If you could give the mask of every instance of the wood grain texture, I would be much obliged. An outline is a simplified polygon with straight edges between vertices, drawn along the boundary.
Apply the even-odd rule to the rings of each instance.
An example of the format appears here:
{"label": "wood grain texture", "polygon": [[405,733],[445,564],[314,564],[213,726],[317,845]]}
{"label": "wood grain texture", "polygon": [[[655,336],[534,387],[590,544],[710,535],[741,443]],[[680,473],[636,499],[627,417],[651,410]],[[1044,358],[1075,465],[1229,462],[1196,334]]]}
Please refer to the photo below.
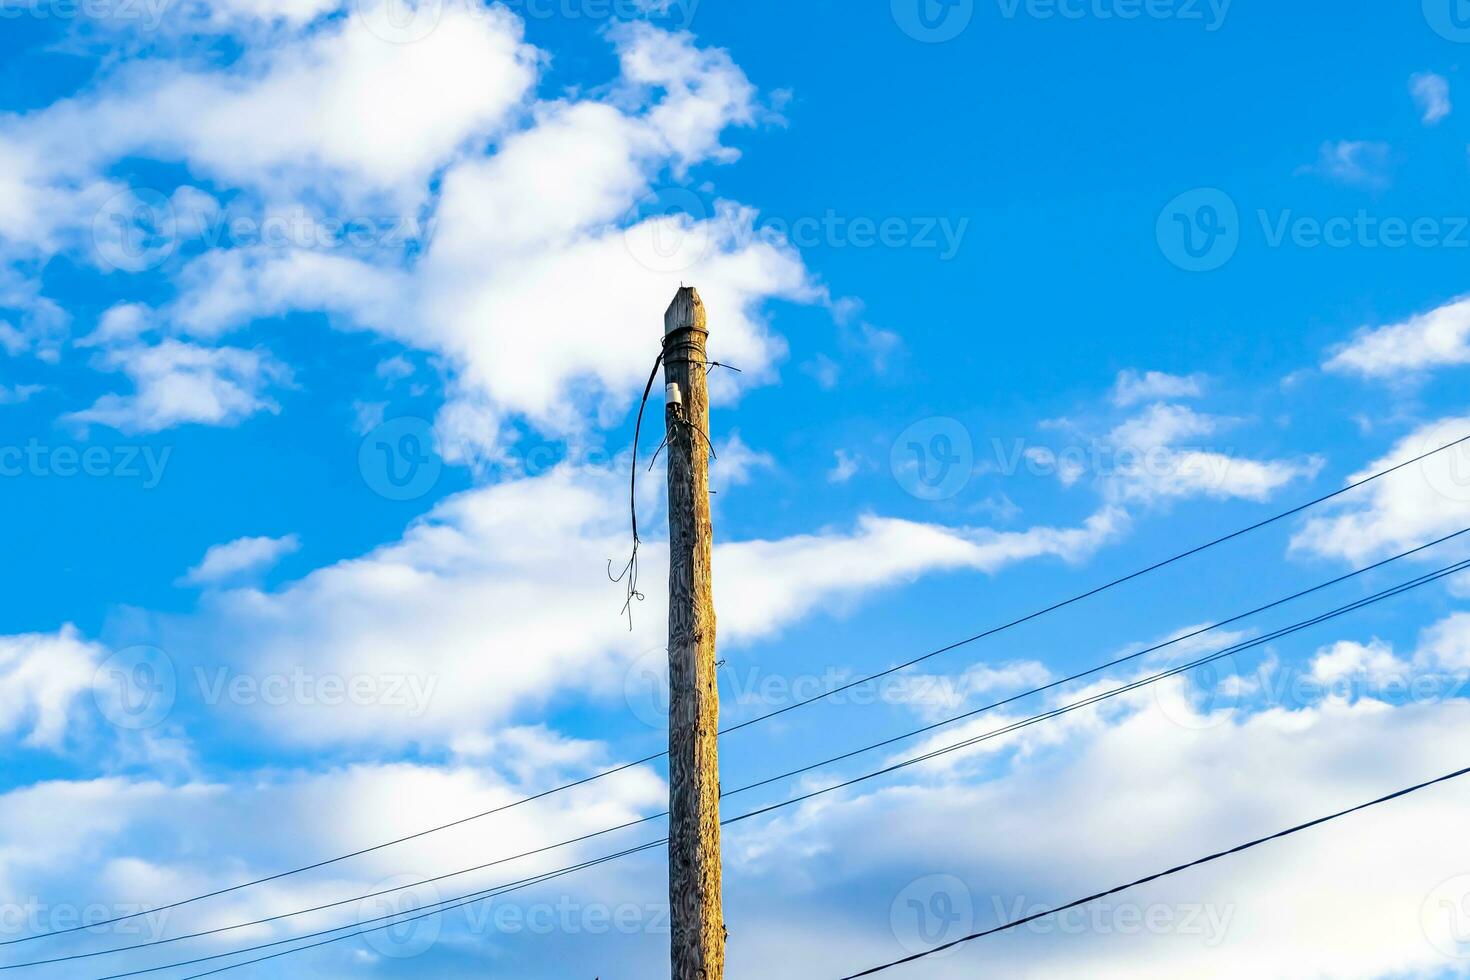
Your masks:
{"label": "wood grain texture", "polygon": [[670,544],[669,658],[670,662],[670,823],[669,856],[672,942],[672,977],[676,980],[718,980],[723,977],[725,936],[722,906],[718,754],[719,702],[716,669],[716,619],[712,594],[712,525],[709,501],[709,409],[706,382],[707,316],[697,291],[683,287],[666,314],[664,346],[665,383],[678,385],[679,401],[670,400],[666,408]]}

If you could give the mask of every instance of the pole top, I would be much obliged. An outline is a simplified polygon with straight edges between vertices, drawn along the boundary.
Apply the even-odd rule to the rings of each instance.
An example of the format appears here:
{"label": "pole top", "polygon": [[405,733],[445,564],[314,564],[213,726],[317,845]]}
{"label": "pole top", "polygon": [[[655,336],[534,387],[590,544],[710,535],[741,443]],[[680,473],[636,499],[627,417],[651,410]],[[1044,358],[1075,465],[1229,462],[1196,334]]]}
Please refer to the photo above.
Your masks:
{"label": "pole top", "polygon": [[704,305],[696,289],[688,286],[681,286],[665,314],[665,337],[681,330],[693,329],[702,332],[707,332],[707,320]]}

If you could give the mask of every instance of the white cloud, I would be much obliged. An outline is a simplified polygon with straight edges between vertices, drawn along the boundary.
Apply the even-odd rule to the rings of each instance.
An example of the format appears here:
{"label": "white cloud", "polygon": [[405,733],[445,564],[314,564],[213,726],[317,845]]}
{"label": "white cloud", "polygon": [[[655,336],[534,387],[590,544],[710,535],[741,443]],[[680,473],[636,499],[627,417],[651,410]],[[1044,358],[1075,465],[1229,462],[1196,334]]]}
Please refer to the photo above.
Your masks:
{"label": "white cloud", "polygon": [[828,472],[827,477],[828,483],[841,484],[848,482],[859,472],[860,466],[859,459],[843,449],[837,449],[834,455],[834,465]]}
{"label": "white cloud", "polygon": [[0,351],[12,357],[28,353],[47,363],[56,363],[70,328],[70,316],[60,305],[40,294],[37,285],[12,270],[0,269]]}
{"label": "white cloud", "polygon": [[72,725],[74,702],[92,688],[93,676],[104,655],[99,647],[84,640],[74,627],[67,625],[54,634],[27,634],[0,637],[0,734],[20,737],[27,746],[56,750],[61,748]]}
{"label": "white cloud", "polygon": [[1123,501],[1150,503],[1200,496],[1222,499],[1236,498],[1262,501],[1293,480],[1315,477],[1324,462],[1316,457],[1298,460],[1259,460],[1212,448],[1181,445],[1185,440],[1217,437],[1220,429],[1234,420],[1202,414],[1180,405],[1156,404],[1116,427],[1106,441],[1111,457],[1102,481],[1108,492]]}
{"label": "white cloud", "polygon": [[0,383],[0,405],[19,404],[26,402],[32,397],[44,390],[44,386],[36,385],[17,385],[7,386]]}
{"label": "white cloud", "polygon": [[[1354,564],[1402,552],[1470,525],[1470,451],[1462,445],[1385,476],[1326,507],[1326,513],[1308,519],[1291,541],[1292,550],[1341,559]],[[1450,418],[1423,426],[1401,439],[1383,456],[1348,478],[1349,484],[1470,435],[1470,418]]]}
{"label": "white cloud", "polygon": [[133,342],[153,327],[151,309],[144,304],[134,303],[123,303],[110,307],[99,319],[96,329],[89,335],[76,341],[76,346],[85,348],[94,347],[110,347]]}
{"label": "white cloud", "polygon": [[[221,664],[254,677],[288,673],[303,663],[321,675],[410,678],[433,690],[429,711],[406,704],[218,706],[217,718],[242,717],[284,740],[314,742],[456,740],[518,722],[553,698],[573,692],[596,700],[624,697],[624,675],[642,653],[661,644],[664,616],[661,589],[635,610],[633,633],[619,613],[622,588],[607,581],[607,560],[628,553],[626,475],[616,471],[559,468],[543,476],[506,482],[450,497],[408,530],[399,542],[318,570],[273,592],[244,589],[208,592],[196,617],[163,620],[154,641],[177,658],[197,658],[208,673]],[[1123,516],[1104,511],[1079,528],[1001,532],[865,517],[852,529],[778,540],[720,543],[715,554],[722,643],[741,644],[775,634],[799,619],[861,595],[939,571],[969,569],[991,572],[1037,557],[1079,561],[1123,532]],[[650,536],[658,512],[644,501],[645,542],[641,555],[643,581],[662,580],[664,546]]]}
{"label": "white cloud", "polygon": [[189,4],[175,0],[167,5],[175,7],[167,21],[174,22],[173,28],[194,31],[237,31],[254,24],[283,24],[290,27],[299,27],[342,7],[341,0],[210,0],[206,3]]}
{"label": "white cloud", "polygon": [[[730,946],[730,973],[780,978],[847,973],[917,951],[906,942],[951,938],[1035,907],[1053,905],[1354,805],[1464,765],[1456,753],[1470,734],[1470,707],[1462,701],[1402,708],[1367,702],[1255,713],[1212,722],[1181,699],[1168,702],[1142,691],[1120,709],[1082,711],[1035,728],[1030,751],[975,757],[965,766],[922,767],[726,829],[726,905],[750,939]],[[925,977],[972,978],[979,962],[1000,975],[1169,978],[1199,974],[1202,961],[1221,976],[1324,976],[1360,980],[1392,975],[1438,975],[1456,963],[1433,945],[1449,936],[1440,901],[1460,902],[1470,855],[1458,832],[1470,794],[1461,780],[1116,896],[1081,913],[995,937],[922,963]],[[486,810],[606,764],[599,746],[527,728],[470,746],[465,760],[446,765],[359,765],[317,773],[277,772],[176,785],[121,779],[49,783],[0,795],[0,852],[7,856],[3,898],[82,895],[107,907],[148,905],[230,884]],[[403,884],[402,875],[430,876],[589,833],[663,808],[667,788],[652,771],[639,770],[325,870],[237,893],[163,919],[170,933],[215,927]],[[666,931],[630,938],[557,929],[530,945],[496,933],[494,959],[512,974],[532,978],[566,975],[568,960],[605,963],[610,945],[643,976],[665,955]],[[657,863],[633,860],[561,878],[550,892],[522,894],[495,904],[664,905]],[[657,824],[445,882],[419,893],[421,903],[536,874],[657,837]],[[339,911],[221,937],[206,952],[340,924]],[[294,976],[341,968],[340,962],[309,951],[289,960]],[[453,951],[464,936],[485,944],[460,915],[445,915],[442,943]],[[915,933],[911,900],[938,913],[925,940]],[[286,840],[261,838],[257,828],[286,822],[296,829]],[[73,834],[44,834],[58,812],[66,812]],[[815,947],[798,939],[818,927],[832,941]],[[929,903],[937,874],[950,903]],[[986,814],[987,833],[966,833],[978,813]]]}
{"label": "white cloud", "polygon": [[262,537],[247,537],[210,547],[198,565],[190,569],[183,578],[186,583],[197,585],[215,584],[249,573],[263,571],[276,564],[282,558],[299,550],[300,542],[297,535],[291,534],[280,538]]}
{"label": "white cloud", "polygon": [[1328,371],[1377,379],[1389,379],[1421,373],[1440,367],[1470,364],[1470,297],[1461,297],[1426,313],[1415,315],[1404,321],[1375,328],[1363,328],[1352,341],[1336,350],[1324,366]]}
{"label": "white cloud", "polygon": [[1343,185],[1362,189],[1382,190],[1391,184],[1392,149],[1388,144],[1381,142],[1345,140],[1323,143],[1317,163],[1300,169],[1298,173],[1313,173]]}
{"label": "white cloud", "polygon": [[1435,125],[1451,114],[1452,108],[1448,80],[1442,76],[1434,73],[1417,73],[1410,78],[1410,89],[1425,125]]}
{"label": "white cloud", "polygon": [[375,370],[376,376],[385,381],[391,386],[398,381],[411,377],[416,372],[412,362],[402,355],[398,355],[380,361]]}
{"label": "white cloud", "polygon": [[411,207],[425,197],[429,175],[464,149],[468,140],[490,136],[521,102],[535,78],[533,51],[522,43],[520,21],[497,7],[478,12],[462,5],[446,5],[439,28],[414,44],[395,44],[374,35],[361,17],[344,17],[321,30],[251,54],[227,69],[203,71],[149,58],[121,70],[96,96],[74,99],[0,126],[0,136],[29,161],[46,160],[49,165],[19,167],[29,183],[56,184],[58,177],[84,181],[116,158],[136,154],[181,160],[216,179],[278,197],[308,191],[363,205],[377,195],[396,205]]}
{"label": "white cloud", "polygon": [[352,405],[354,415],[353,426],[353,431],[360,435],[365,435],[384,422],[388,406],[387,402],[372,402],[357,400]]}
{"label": "white cloud", "polygon": [[981,697],[990,700],[1001,694],[1012,693],[1044,685],[1054,679],[1046,665],[1033,661],[1018,661],[996,665],[976,662],[958,674],[934,674],[905,673],[892,676],[884,695],[884,702],[906,705],[928,724],[950,718],[972,707]]}
{"label": "white cloud", "polygon": [[835,388],[841,378],[841,370],[838,364],[824,353],[819,353],[801,365],[801,370],[812,378],[821,389],[830,391]]}
{"label": "white cloud", "polygon": [[270,386],[290,383],[290,371],[265,351],[225,347],[210,348],[167,339],[151,347],[125,347],[107,352],[98,359],[102,368],[124,372],[137,389],[132,395],[105,394],[90,408],[68,414],[66,420],[79,425],[103,424],[126,433],[154,432],[182,424],[234,425],[258,411],[278,411],[276,404],[265,393]]}
{"label": "white cloud", "polygon": [[1395,655],[1390,645],[1376,638],[1369,642],[1341,641],[1318,651],[1311,663],[1310,672],[1314,679],[1328,685],[1348,680],[1362,679],[1373,685],[1380,685],[1385,681],[1405,678],[1409,665]]}
{"label": "white cloud", "polygon": [[1202,396],[1204,379],[1201,375],[1180,376],[1154,371],[1142,373],[1132,370],[1126,370],[1119,373],[1110,397],[1113,404],[1119,407],[1129,407],[1145,401],[1159,401]]}
{"label": "white cloud", "polygon": [[1416,663],[1455,672],[1470,670],[1470,613],[1457,612],[1439,621],[1422,632],[1415,658]]}
{"label": "white cloud", "polygon": [[[196,778],[177,784],[121,778],[47,782],[0,795],[0,850],[6,865],[0,896],[22,909],[31,895],[57,905],[85,899],[89,908],[134,910],[232,885],[506,805],[544,787],[540,780],[584,775],[604,763],[601,745],[572,754],[553,739],[520,734],[503,737],[497,759],[443,765],[363,764],[316,772],[270,771],[223,780]],[[604,829],[664,808],[667,791],[660,777],[645,767],[598,782],[595,792],[570,792],[359,857],[308,875],[286,878],[132,923],[139,931],[112,930],[104,946],[214,928],[334,902],[485,863]],[[408,893],[414,907],[559,868],[658,835],[658,824],[608,836],[446,880]],[[207,955],[250,943],[265,942],[393,913],[378,901],[349,903],[326,911],[211,937],[189,955]],[[625,863],[558,883],[556,892],[580,905],[615,897],[649,870]],[[445,942],[455,941],[469,919],[445,914]],[[292,975],[315,975],[308,955],[290,960]],[[62,812],[73,834],[44,834]],[[114,957],[93,963],[109,972],[131,961]],[[261,834],[262,827],[291,825],[290,835]],[[524,784],[508,769],[528,773],[539,782]]]}
{"label": "white cloud", "polygon": [[[848,973],[894,959],[1025,912],[1058,904],[1359,803],[1464,766],[1455,746],[1470,730],[1470,705],[1463,701],[1398,708],[1371,701],[1209,718],[1192,708],[1177,678],[1159,692],[1139,691],[1124,705],[1079,711],[1009,739],[1021,751],[974,754],[967,763],[912,768],[902,782],[822,799],[729,830],[727,881],[759,883],[777,902],[758,909],[750,931],[762,938],[732,954],[732,971],[777,977]],[[974,977],[978,964],[998,976],[1170,978],[1204,972],[1227,976],[1374,978],[1391,975],[1435,975],[1455,962],[1433,945],[1450,924],[1436,900],[1462,901],[1464,890],[1440,893],[1439,886],[1470,868],[1470,847],[1450,843],[1470,790],[1455,783],[1130,891],[1066,917],[979,941],[921,964],[922,975],[943,978]],[[808,955],[779,925],[798,907],[817,917],[832,942]],[[914,922],[915,907],[935,910],[925,937]],[[978,813],[987,815],[985,834],[965,833]]]}
{"label": "white cloud", "polygon": [[755,450],[745,443],[736,430],[717,447],[715,458],[711,462],[711,485],[717,491],[749,483],[757,471],[776,469],[776,460],[768,453]]}
{"label": "white cloud", "polygon": [[716,589],[723,609],[721,627],[734,641],[752,640],[770,635],[822,604],[936,571],[972,570],[993,573],[1021,561],[1051,556],[1070,562],[1082,561],[1126,530],[1127,516],[1114,509],[1104,509],[1077,528],[1063,529],[1041,527],[1015,532],[946,527],[872,516],[861,517],[854,533],[833,532],[768,541],[735,542],[716,549],[721,570]]}
{"label": "white cloud", "polygon": [[[180,272],[180,295],[162,313],[173,329],[212,339],[261,318],[302,310],[328,312],[339,327],[367,329],[448,359],[450,400],[440,414],[441,436],[455,462],[495,459],[504,423],[517,413],[557,436],[581,431],[590,417],[623,411],[642,383],[655,350],[637,338],[656,337],[663,309],[680,281],[696,282],[712,314],[712,350],[745,372],[712,378],[713,397],[729,401],[742,386],[766,381],[786,346],[767,327],[760,307],[772,297],[811,302],[822,298],[794,250],[752,234],[755,213],[722,201],[713,214],[629,218],[666,169],[735,158],[718,141],[724,129],[759,120],[754,88],[724,51],[696,47],[691,36],[627,25],[612,32],[624,72],[605,100],[550,101],[533,104],[527,126],[503,136],[490,156],[469,154],[445,167],[424,254],[405,264],[396,256],[258,246],[207,253]],[[422,177],[421,167],[393,176],[406,188]],[[238,166],[270,171],[261,151]]]}

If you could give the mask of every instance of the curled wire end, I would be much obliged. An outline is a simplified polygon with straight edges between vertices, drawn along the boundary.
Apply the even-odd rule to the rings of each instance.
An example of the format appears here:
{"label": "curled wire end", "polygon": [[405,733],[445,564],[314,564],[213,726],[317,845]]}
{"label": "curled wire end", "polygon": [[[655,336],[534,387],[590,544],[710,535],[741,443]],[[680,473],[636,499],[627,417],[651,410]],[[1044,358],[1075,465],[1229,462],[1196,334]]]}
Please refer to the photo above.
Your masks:
{"label": "curled wire end", "polygon": [[625,602],[619,614],[627,615],[630,633],[633,629],[632,605],[635,601],[642,602],[647,597],[637,588],[638,572],[638,553],[641,542],[635,539],[632,554],[620,573],[614,577],[612,573],[612,560],[608,559],[608,576],[611,581],[616,582],[626,581],[627,586]]}
{"label": "curled wire end", "polygon": [[655,360],[640,402],[634,433],[632,462],[630,468],[629,503],[633,543],[631,555],[622,572],[616,578],[612,574],[612,562],[608,559],[608,576],[614,582],[627,581],[626,600],[621,612],[628,616],[629,630],[633,631],[632,606],[634,601],[643,601],[645,597],[637,588],[638,570],[638,557],[641,540],[638,529],[636,488],[637,484],[637,454],[644,414],[663,356],[661,352]]}
{"label": "curled wire end", "polygon": [[607,574],[610,582],[616,583],[623,581],[632,569],[632,559],[625,565],[622,572],[615,576],[612,573],[612,563],[613,559],[609,558],[607,561]]}
{"label": "curled wire end", "polygon": [[718,368],[724,368],[739,374],[744,372],[737,367],[718,361],[714,361],[706,363],[706,375]]}

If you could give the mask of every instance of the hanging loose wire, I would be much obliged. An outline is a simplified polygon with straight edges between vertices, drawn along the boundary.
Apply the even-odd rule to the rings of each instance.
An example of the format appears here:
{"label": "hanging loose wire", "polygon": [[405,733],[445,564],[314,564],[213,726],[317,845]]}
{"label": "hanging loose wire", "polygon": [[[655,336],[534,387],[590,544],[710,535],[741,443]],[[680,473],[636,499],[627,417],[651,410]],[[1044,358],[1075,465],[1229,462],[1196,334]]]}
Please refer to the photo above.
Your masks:
{"label": "hanging loose wire", "polygon": [[636,423],[632,451],[633,455],[630,470],[630,511],[632,535],[632,546],[629,559],[619,575],[613,577],[611,559],[608,560],[608,576],[612,582],[626,582],[626,598],[621,613],[628,617],[630,633],[633,628],[632,605],[635,600],[641,602],[646,598],[638,588],[638,560],[641,543],[638,527],[636,489],[638,467],[637,456],[644,413],[663,358],[662,350],[656,358],[641,399]]}
{"label": "hanging loose wire", "polygon": [[[638,588],[638,561],[641,542],[638,526],[636,488],[638,467],[637,463],[642,424],[647,405],[659,370],[663,362],[664,355],[661,351],[656,358],[641,399],[635,425],[630,478],[630,516],[633,542],[629,559],[619,574],[614,576],[612,572],[612,559],[608,559],[608,577],[612,582],[626,582],[626,598],[620,614],[628,616],[630,632],[633,628],[632,617],[632,605],[634,601],[643,601],[646,597]],[[738,373],[743,373],[739,368],[717,361],[710,361],[703,365],[706,375],[719,367]],[[705,440],[712,459],[718,459],[715,448],[707,433],[691,423],[686,423]],[[648,467],[651,472],[667,442],[666,437],[655,451]]]}

